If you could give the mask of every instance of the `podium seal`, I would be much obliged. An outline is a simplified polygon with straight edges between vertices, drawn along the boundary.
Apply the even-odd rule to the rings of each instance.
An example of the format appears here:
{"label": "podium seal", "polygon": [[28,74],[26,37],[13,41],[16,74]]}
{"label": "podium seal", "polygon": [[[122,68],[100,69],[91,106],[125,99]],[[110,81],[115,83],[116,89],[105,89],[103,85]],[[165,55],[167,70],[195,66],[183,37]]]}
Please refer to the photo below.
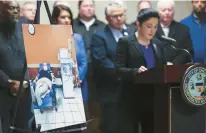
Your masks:
{"label": "podium seal", "polygon": [[182,94],[183,97],[186,102],[193,106],[202,106],[206,104],[206,68],[200,65],[194,65],[190,67],[189,67],[186,71],[183,78],[182,86],[181,90]]}

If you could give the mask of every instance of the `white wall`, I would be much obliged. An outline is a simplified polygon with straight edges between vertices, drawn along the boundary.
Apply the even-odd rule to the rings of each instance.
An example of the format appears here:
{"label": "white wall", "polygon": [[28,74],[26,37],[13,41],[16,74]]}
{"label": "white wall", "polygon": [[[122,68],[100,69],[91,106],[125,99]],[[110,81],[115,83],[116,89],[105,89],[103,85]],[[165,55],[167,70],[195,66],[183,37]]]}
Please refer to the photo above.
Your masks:
{"label": "white wall", "polygon": [[[180,20],[190,14],[191,10],[192,10],[191,5],[191,1],[176,1],[175,10],[175,20],[179,21]],[[128,9],[127,14],[127,22],[129,23],[135,20],[136,18],[136,9],[137,1],[133,1],[135,0],[131,1],[125,1],[125,5],[126,4]],[[109,0],[105,0],[103,1],[96,1],[95,4],[96,16],[101,20],[105,22],[106,22],[104,13],[104,9],[108,1]],[[45,7],[42,1],[41,10],[41,14],[40,21],[41,19],[41,24],[49,24],[49,20],[46,11]],[[68,0],[68,1],[71,6],[72,11],[74,15],[74,17],[76,17],[78,13],[78,4],[77,6],[78,0]],[[48,1],[49,7],[52,14],[52,11],[53,1]],[[152,1],[152,4],[153,8],[156,8],[156,1]],[[24,3],[21,0],[20,4]],[[32,1],[34,0],[29,0]]]}

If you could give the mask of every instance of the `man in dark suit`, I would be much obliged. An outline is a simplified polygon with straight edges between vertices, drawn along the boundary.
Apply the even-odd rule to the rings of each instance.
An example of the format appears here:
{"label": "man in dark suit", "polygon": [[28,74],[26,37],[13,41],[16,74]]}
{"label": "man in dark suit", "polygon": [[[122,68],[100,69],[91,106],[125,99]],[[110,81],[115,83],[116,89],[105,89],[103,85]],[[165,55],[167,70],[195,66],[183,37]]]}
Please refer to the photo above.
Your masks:
{"label": "man in dark suit", "polygon": [[119,79],[116,73],[116,69],[114,64],[114,60],[116,53],[116,48],[118,40],[122,37],[129,34],[128,30],[125,24],[125,16],[126,8],[124,4],[120,2],[112,2],[107,5],[107,6],[105,10],[106,20],[107,18],[108,24],[102,30],[98,31],[93,35],[92,40],[92,45],[91,49],[92,53],[92,60],[94,71],[94,75],[96,83],[97,94],[100,102],[101,112],[101,128],[100,126],[101,133],[118,133],[117,130],[118,118],[117,114],[118,110],[118,102],[120,93],[119,84]]}
{"label": "man in dark suit", "polygon": [[[170,37],[171,38],[177,41],[171,45],[179,49],[186,49],[193,57],[193,47],[189,32],[189,28],[186,26],[178,22],[177,22],[173,19],[174,15],[174,5],[175,5],[174,1],[170,0],[170,1],[159,0],[157,3],[157,6],[160,17],[160,22],[158,26],[158,29],[156,33],[156,36],[158,39],[163,41],[162,36]],[[180,54],[179,51],[181,50],[176,50],[172,51],[167,51],[167,53],[165,55],[167,60],[174,64],[182,64],[190,62],[191,58],[189,54],[186,51]],[[168,42],[166,43],[170,43],[172,42]]]}
{"label": "man in dark suit", "polygon": [[29,89],[25,89],[27,90],[25,96],[23,96],[23,101],[19,101],[24,103],[24,109],[20,109],[22,112],[20,117],[18,114],[19,112],[19,109],[17,113],[18,121],[13,123],[12,120],[14,116],[13,114],[17,111],[15,110],[16,106],[17,98],[16,96],[20,86],[20,80],[24,80],[28,81],[28,75],[25,75],[24,79],[22,79],[25,70],[23,70],[24,66],[26,62],[24,49],[24,45],[22,35],[20,31],[19,30],[17,22],[19,15],[19,6],[17,2],[15,1],[0,1],[0,57],[0,109],[0,132],[7,133],[9,132],[11,124],[16,124],[14,125],[20,128],[26,128],[28,127],[26,119],[29,120],[25,117],[29,116],[31,99],[29,98],[30,94]]}

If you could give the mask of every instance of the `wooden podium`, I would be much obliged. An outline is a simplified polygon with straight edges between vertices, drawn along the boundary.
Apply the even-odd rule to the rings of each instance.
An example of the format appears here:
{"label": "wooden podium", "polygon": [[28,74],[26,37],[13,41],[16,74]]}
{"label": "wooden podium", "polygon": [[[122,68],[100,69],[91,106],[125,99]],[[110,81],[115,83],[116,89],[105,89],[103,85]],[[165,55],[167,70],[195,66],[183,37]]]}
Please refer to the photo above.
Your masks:
{"label": "wooden podium", "polygon": [[138,75],[135,80],[135,84],[137,84],[137,89],[141,89],[141,98],[144,103],[147,107],[143,106],[142,109],[146,110],[142,112],[150,112],[150,114],[146,114],[142,115],[147,123],[147,127],[151,129],[151,133],[205,133],[206,118],[205,111],[205,107],[197,107],[189,105],[183,98],[180,91],[181,86],[180,85],[185,72],[190,65],[173,65],[171,66],[164,66],[160,68],[155,68],[147,71]]}

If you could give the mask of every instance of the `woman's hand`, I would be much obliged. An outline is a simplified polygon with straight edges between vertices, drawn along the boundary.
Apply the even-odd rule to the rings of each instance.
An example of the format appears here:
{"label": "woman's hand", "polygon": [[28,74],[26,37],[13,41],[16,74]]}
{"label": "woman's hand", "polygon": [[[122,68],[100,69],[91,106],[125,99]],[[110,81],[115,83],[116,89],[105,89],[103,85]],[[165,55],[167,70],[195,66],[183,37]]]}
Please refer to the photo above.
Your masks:
{"label": "woman's hand", "polygon": [[138,69],[138,73],[140,73],[148,70],[146,67],[142,66]]}
{"label": "woman's hand", "polygon": [[79,81],[78,75],[75,75],[74,78],[73,82],[74,86],[78,86],[79,87],[80,86],[82,81],[80,79]]}
{"label": "woman's hand", "polygon": [[173,63],[169,62],[167,62],[167,65],[173,65]]}

